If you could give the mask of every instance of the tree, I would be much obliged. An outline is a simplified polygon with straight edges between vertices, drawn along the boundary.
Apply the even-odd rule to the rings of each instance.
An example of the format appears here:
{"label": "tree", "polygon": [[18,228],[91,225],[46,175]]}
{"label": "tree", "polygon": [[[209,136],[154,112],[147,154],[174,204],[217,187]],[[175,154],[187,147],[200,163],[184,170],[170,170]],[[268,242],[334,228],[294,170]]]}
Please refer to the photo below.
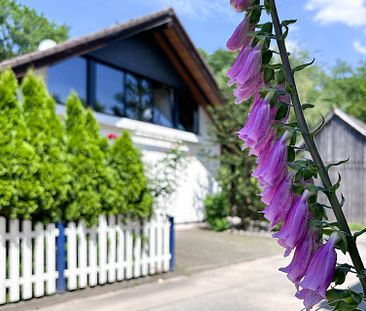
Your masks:
{"label": "tree", "polygon": [[40,214],[40,210],[44,197],[45,190],[38,179],[41,164],[40,159],[34,147],[31,143],[30,135],[20,109],[17,97],[18,86],[16,78],[11,71],[6,71],[0,74],[0,212],[2,216],[13,218],[20,218],[29,219],[35,214]]}
{"label": "tree", "polygon": [[69,28],[64,25],[59,25],[50,21],[42,14],[38,14],[35,10],[20,4],[13,0],[0,0],[0,61],[19,55],[31,52],[37,49],[40,42],[45,39],[51,39],[58,43],[68,39]]}
{"label": "tree", "polygon": [[49,94],[45,85],[41,78],[30,72],[24,78],[21,89],[23,101],[22,110],[26,125],[28,129],[30,142],[41,162],[39,168],[38,177],[39,181],[44,189],[40,203],[40,208],[34,217],[51,222],[58,220],[62,217],[62,211],[66,202],[70,187],[70,173],[66,146],[65,131],[60,119],[55,112],[55,103],[53,99]]}
{"label": "tree", "polygon": [[119,181],[117,186],[118,192],[123,194],[126,199],[126,206],[128,214],[142,218],[150,216],[152,212],[153,199],[149,189],[148,181],[144,172],[144,166],[141,157],[140,151],[134,146],[129,134],[126,130],[119,138],[117,138],[111,147],[108,156],[109,164],[117,173],[119,177]]}
{"label": "tree", "polygon": [[71,189],[65,211],[65,219],[69,221],[74,221],[83,218],[90,225],[95,223],[99,215],[103,212],[101,195],[98,191],[99,174],[100,170],[99,166],[103,157],[101,150],[96,144],[91,143],[89,134],[86,127],[87,117],[86,112],[82,104],[75,93],[72,93],[67,100],[67,110],[65,123],[67,136],[67,150],[70,157],[69,161],[71,172]]}
{"label": "tree", "polygon": [[124,194],[124,190],[118,187],[119,181],[118,173],[110,166],[107,159],[107,155],[110,147],[106,138],[101,136],[100,131],[100,127],[94,116],[93,110],[88,109],[86,113],[86,121],[85,125],[89,143],[95,146],[96,150],[99,149],[97,154],[98,156],[98,164],[96,167],[98,175],[97,190],[100,193],[103,212],[115,214],[121,214],[126,212],[126,199]]}

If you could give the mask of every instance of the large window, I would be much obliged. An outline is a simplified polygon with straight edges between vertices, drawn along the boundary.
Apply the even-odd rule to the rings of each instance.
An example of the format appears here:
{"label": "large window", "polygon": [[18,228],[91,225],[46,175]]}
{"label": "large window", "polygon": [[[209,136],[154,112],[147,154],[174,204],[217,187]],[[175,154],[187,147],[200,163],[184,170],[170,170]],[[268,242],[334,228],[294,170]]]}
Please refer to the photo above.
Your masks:
{"label": "large window", "polygon": [[47,78],[49,91],[53,95],[57,102],[65,104],[67,99],[71,91],[76,91],[80,99],[85,103],[87,99],[87,66],[86,59],[81,57],[76,57],[61,63],[55,65],[49,68]]}
{"label": "large window", "polygon": [[96,111],[111,115],[133,119],[191,132],[198,133],[198,106],[186,91],[178,90],[124,70],[86,57],[77,57],[49,68],[48,75],[48,82],[50,91],[58,102],[64,104],[71,90],[76,91],[84,104],[92,107]]}
{"label": "large window", "polygon": [[105,113],[110,114],[114,114],[118,116],[124,116],[124,99],[123,95],[125,90],[124,89],[124,74],[120,71],[105,65],[97,63],[95,66],[95,73],[96,77],[95,86],[95,98],[93,107],[96,111]]}

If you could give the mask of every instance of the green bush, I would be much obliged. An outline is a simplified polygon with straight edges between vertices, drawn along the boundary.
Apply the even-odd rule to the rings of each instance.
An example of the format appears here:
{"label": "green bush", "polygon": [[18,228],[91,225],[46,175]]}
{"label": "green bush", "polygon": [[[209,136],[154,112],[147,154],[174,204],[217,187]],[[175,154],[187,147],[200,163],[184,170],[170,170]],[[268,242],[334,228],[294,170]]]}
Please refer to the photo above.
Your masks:
{"label": "green bush", "polygon": [[18,88],[17,79],[11,71],[6,71],[0,74],[0,214],[6,217],[29,219],[35,214],[39,212],[40,205],[45,198],[45,190],[38,177],[40,171],[41,161],[34,147],[31,143],[30,134],[25,122],[18,102],[17,95]]}
{"label": "green bush", "polygon": [[42,79],[29,72],[23,80],[21,88],[23,101],[22,106],[23,116],[29,132],[30,143],[33,147],[40,161],[39,170],[36,176],[44,190],[38,201],[38,209],[31,218],[45,222],[54,222],[62,218],[62,211],[66,203],[70,188],[70,181],[71,177],[66,150],[66,142],[65,131],[59,117],[55,111],[55,103],[52,97],[48,93],[47,89]]}
{"label": "green bush", "polygon": [[76,94],[72,93],[67,101],[65,122],[61,121],[55,110],[55,102],[49,94],[43,80],[30,71],[24,78],[19,93],[19,86],[16,78],[11,71],[0,72],[0,215],[10,218],[30,219],[47,223],[60,220],[75,221],[83,219],[90,225],[95,224],[100,214],[122,214],[140,218],[149,217],[152,212],[153,200],[139,150],[133,145],[130,135],[126,132],[111,145],[106,138],[101,136],[99,125],[90,109],[86,110]]}
{"label": "green bush", "polygon": [[229,224],[227,218],[230,214],[230,210],[229,201],[224,193],[216,193],[218,194],[209,195],[205,198],[204,203],[206,220],[214,231],[223,231],[229,228]]}
{"label": "green bush", "polygon": [[152,214],[153,202],[153,198],[150,191],[147,177],[145,176],[143,163],[141,159],[141,152],[134,146],[129,134],[126,130],[120,137],[116,139],[114,143],[111,147],[108,156],[109,165],[116,171],[119,176],[117,190],[119,194],[125,198],[126,205],[123,207],[127,213],[133,216],[143,218],[148,217]]}

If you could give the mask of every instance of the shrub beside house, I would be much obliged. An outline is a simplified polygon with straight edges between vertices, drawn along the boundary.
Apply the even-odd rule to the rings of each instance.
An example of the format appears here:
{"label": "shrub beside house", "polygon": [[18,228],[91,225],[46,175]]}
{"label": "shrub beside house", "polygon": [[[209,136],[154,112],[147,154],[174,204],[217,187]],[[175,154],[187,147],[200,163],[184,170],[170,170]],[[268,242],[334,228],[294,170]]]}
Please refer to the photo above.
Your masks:
{"label": "shrub beside house", "polygon": [[63,123],[56,113],[54,100],[49,94],[42,80],[31,73],[26,74],[20,89],[21,96],[17,97],[19,89],[17,79],[11,71],[6,71],[0,74],[0,122],[5,125],[0,128],[1,171],[0,176],[0,215],[10,218],[30,219],[47,223],[63,220],[68,221],[85,220],[89,225],[95,224],[100,214],[124,215],[145,218],[151,215],[153,202],[141,158],[141,154],[133,144],[128,133],[124,133],[110,145],[105,137],[101,136],[99,126],[92,113],[85,109],[75,93],[71,94],[67,102],[66,119]]}

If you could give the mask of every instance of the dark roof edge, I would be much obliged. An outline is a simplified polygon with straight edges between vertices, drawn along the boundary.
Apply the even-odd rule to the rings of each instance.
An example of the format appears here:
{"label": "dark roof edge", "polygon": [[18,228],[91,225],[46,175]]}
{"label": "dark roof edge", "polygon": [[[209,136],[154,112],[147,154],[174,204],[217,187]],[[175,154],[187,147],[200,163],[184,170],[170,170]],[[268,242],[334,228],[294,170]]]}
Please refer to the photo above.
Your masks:
{"label": "dark roof edge", "polygon": [[[139,18],[133,19],[125,23],[115,25],[93,33],[58,44],[56,46],[43,51],[37,51],[0,62],[0,71],[10,68],[14,70],[17,75],[23,75],[29,66],[39,67],[51,63],[51,59],[59,57],[58,60],[67,58],[77,54],[82,54],[103,46],[112,40],[118,38],[128,37],[137,33],[168,24],[171,22],[176,15],[172,7],[161,11],[144,16]],[[59,56],[63,53],[63,57]]]}

